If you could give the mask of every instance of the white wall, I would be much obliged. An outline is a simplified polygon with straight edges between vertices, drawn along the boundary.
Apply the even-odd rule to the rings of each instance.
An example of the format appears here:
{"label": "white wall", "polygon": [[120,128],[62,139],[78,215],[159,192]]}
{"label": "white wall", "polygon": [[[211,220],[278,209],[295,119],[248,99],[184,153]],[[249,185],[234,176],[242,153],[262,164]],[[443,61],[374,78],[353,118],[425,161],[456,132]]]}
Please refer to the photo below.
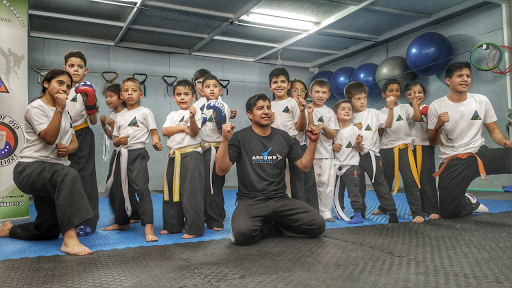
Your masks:
{"label": "white wall", "polygon": [[[347,66],[356,68],[363,63],[372,63],[379,64],[390,56],[406,56],[407,47],[414,38],[425,32],[437,32],[447,37],[452,44],[454,57],[451,61],[469,61],[471,49],[480,42],[488,41],[503,45],[503,31],[501,6],[492,4],[481,8],[437,25],[430,27],[341,61],[326,66],[319,69],[334,71],[340,67]],[[498,118],[498,126],[505,135],[506,115],[508,103],[505,76],[472,69],[472,84],[469,92],[487,95],[492,103]],[[427,95],[424,103],[430,103],[434,100],[448,94],[448,89],[444,82],[444,71],[437,75],[431,76],[417,76],[416,80],[422,82],[427,87]],[[478,178],[472,182],[470,188],[501,190],[501,185],[512,185],[512,178],[509,174],[500,176],[490,176],[487,181],[482,181]],[[382,97],[369,99],[368,107],[380,109],[386,105]],[[485,58],[488,53],[480,50],[475,59],[480,66],[485,66]],[[485,128],[484,133],[487,146],[498,147],[489,136]],[[403,95],[399,103],[409,103]],[[500,67],[506,68],[509,63],[502,63]],[[512,161],[511,158],[503,161]]]}
{"label": "white wall", "polygon": [[[152,110],[158,127],[161,127],[171,110],[178,110],[174,100],[166,94],[166,85],[161,78],[164,75],[172,75],[181,78],[191,79],[195,71],[201,68],[205,68],[209,70],[220,79],[227,79],[231,81],[228,87],[229,96],[224,92],[223,100],[227,102],[231,109],[237,109],[238,117],[232,121],[238,130],[251,124],[245,113],[245,102],[250,96],[260,93],[264,93],[272,99],[268,86],[268,74],[276,66],[240,61],[140,50],[74,42],[29,37],[29,69],[37,68],[62,68],[64,64],[64,54],[71,50],[80,50],[85,52],[89,74],[84,78],[95,85],[99,99],[100,109],[99,115],[109,115],[110,111],[101,93],[105,84],[101,72],[106,71],[116,71],[119,75],[115,83],[119,83],[124,78],[130,76],[134,73],[144,73],[149,75],[146,83],[147,97],[140,101],[142,105]],[[149,163],[150,183],[150,190],[162,190],[168,148],[164,147],[163,151],[157,152],[148,144],[147,149],[151,158]],[[104,134],[99,122],[92,127],[96,141],[96,167],[99,190],[103,192],[108,171],[108,162],[103,160],[102,155]],[[40,96],[41,84],[37,84],[38,74],[31,70],[29,74],[29,99]],[[313,74],[305,68],[283,67],[290,73],[290,77],[303,79],[308,82]],[[227,176],[225,186],[237,186],[236,170],[234,166]],[[166,138],[161,142],[166,145]]]}

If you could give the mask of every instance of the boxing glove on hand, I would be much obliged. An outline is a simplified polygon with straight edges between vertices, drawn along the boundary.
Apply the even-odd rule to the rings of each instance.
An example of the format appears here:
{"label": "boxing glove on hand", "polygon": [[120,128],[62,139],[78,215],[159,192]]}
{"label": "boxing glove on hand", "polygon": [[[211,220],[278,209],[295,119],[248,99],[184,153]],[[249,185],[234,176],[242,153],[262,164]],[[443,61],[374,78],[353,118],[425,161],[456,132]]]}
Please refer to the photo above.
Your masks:
{"label": "boxing glove on hand", "polygon": [[208,110],[212,110],[213,112],[214,119],[218,130],[222,130],[222,125],[226,123],[227,121],[226,111],[226,107],[223,102],[216,100],[212,100],[207,103],[207,104],[205,108]]}
{"label": "boxing glove on hand", "polygon": [[430,108],[426,105],[424,105],[420,107],[421,116],[422,115],[427,115],[428,113],[428,109]]}
{"label": "boxing glove on hand", "polygon": [[98,105],[94,87],[93,84],[87,81],[85,81],[78,83],[75,87],[75,92],[86,96],[85,104],[86,112],[89,115],[95,114],[99,111],[99,107]]}

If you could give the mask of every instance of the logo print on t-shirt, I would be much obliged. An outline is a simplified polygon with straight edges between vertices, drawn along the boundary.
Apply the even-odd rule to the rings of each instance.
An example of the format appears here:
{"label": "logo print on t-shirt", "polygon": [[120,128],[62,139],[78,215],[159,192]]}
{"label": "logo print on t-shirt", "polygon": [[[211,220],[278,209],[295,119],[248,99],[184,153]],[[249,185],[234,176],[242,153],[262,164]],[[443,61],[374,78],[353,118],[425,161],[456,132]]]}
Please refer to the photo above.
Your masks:
{"label": "logo print on t-shirt", "polygon": [[179,120],[179,124],[180,123],[184,121],[184,116],[181,116],[183,117]]}
{"label": "logo print on t-shirt", "polygon": [[136,115],[130,122],[128,125],[128,127],[139,127],[138,122],[136,118]]}
{"label": "logo print on t-shirt", "polygon": [[290,110],[288,106],[286,106],[283,110],[282,112],[285,113],[290,113]]}
{"label": "logo print on t-shirt", "polygon": [[73,95],[75,96],[69,101],[73,102],[77,102],[77,94]]}
{"label": "logo print on t-shirt", "polygon": [[207,121],[208,122],[214,122],[213,114],[212,116],[211,114]]}
{"label": "logo print on t-shirt", "polygon": [[256,156],[252,156],[252,161],[253,163],[257,163],[272,164],[277,162],[282,159],[282,156],[276,154],[276,156],[268,156],[268,154],[271,150],[273,148],[269,148],[267,151],[260,153],[261,155]]}
{"label": "logo print on t-shirt", "polygon": [[482,119],[479,115],[477,111],[476,109],[471,119],[472,120],[482,120]]}
{"label": "logo print on t-shirt", "polygon": [[349,142],[346,146],[345,148],[353,148],[353,146],[350,140]]}
{"label": "logo print on t-shirt", "polygon": [[206,104],[204,104],[200,107],[200,111],[203,112]]}
{"label": "logo print on t-shirt", "polygon": [[403,121],[404,120],[400,114],[399,114],[396,120],[396,122]]}
{"label": "logo print on t-shirt", "polygon": [[373,131],[370,125],[368,124],[365,129],[365,131]]}
{"label": "logo print on t-shirt", "polygon": [[322,123],[324,123],[324,119],[323,116],[320,116],[320,118],[318,118],[317,122]]}

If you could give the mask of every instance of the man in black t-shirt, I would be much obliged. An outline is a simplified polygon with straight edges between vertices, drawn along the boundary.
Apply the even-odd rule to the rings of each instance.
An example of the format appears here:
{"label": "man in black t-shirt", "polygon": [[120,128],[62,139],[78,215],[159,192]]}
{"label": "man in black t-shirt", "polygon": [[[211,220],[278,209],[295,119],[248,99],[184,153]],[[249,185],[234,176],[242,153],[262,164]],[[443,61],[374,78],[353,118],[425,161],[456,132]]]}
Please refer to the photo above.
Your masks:
{"label": "man in black t-shirt", "polygon": [[293,140],[285,131],[271,127],[272,115],[270,100],[265,94],[260,94],[250,97],[246,104],[247,115],[253,124],[233,134],[234,125],[227,123],[222,126],[222,140],[216,156],[216,172],[220,175],[226,175],[233,164],[237,163],[238,186],[237,199],[238,203],[232,217],[232,240],[235,244],[244,245],[253,243],[268,235],[292,237],[317,237],[325,231],[325,221],[318,212],[304,202],[290,198],[286,195],[285,175],[286,159],[304,171],[308,171],[313,163],[319,132],[314,125],[307,128],[307,134],[311,141],[306,151],[302,154],[298,142]]}

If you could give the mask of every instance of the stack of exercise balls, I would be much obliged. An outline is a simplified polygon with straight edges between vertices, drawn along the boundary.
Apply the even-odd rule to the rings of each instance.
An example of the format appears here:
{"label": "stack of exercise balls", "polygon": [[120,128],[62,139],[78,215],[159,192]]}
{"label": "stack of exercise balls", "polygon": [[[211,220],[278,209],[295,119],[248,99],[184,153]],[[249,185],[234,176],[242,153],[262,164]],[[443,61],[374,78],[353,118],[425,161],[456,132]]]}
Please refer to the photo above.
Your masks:
{"label": "stack of exercise balls", "polygon": [[394,78],[398,79],[403,86],[413,81],[417,74],[420,75],[431,76],[442,72],[449,63],[452,56],[452,46],[448,39],[444,36],[435,32],[428,32],[420,35],[413,39],[408,47],[405,58],[400,56],[395,56],[387,58],[378,65],[371,63],[364,63],[356,68],[348,67],[342,67],[333,72],[325,70],[321,71],[314,75],[311,81],[322,78],[330,82],[331,88],[331,97],[345,98],[344,91],[345,86],[353,81],[358,81],[366,84],[369,90],[368,97],[378,97],[381,93],[381,87],[387,79]]}

